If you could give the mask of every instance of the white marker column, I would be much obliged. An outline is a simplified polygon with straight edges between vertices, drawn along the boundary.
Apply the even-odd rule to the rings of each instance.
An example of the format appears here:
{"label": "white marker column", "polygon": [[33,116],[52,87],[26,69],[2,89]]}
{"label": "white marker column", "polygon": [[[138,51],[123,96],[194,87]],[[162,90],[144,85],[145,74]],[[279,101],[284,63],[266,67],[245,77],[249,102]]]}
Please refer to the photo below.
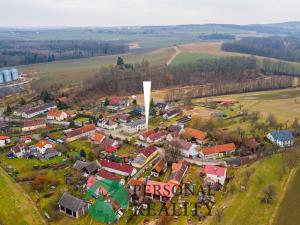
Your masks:
{"label": "white marker column", "polygon": [[148,129],[149,112],[150,107],[151,91],[151,81],[145,81],[143,82],[144,98],[145,115],[146,117],[146,128]]}

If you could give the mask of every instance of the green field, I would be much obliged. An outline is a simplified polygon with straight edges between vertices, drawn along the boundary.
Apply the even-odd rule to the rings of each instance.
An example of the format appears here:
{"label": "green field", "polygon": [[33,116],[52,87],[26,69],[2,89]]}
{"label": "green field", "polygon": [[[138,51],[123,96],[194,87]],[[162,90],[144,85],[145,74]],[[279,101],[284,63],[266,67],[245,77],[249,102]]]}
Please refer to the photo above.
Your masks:
{"label": "green field", "polygon": [[286,196],[284,197],[283,201],[280,206],[277,218],[276,217],[274,225],[293,225],[300,224],[300,216],[299,212],[300,204],[300,191],[299,193],[300,185],[300,169],[298,169],[294,177],[287,190]]}
{"label": "green field", "polygon": [[45,224],[38,212],[34,206],[34,204],[21,187],[18,186],[1,167],[0,172],[0,197],[1,201],[0,208],[0,223],[3,224],[26,225],[36,225]]}
{"label": "green field", "polygon": [[[225,207],[223,216],[220,224],[229,225],[247,225],[260,224],[258,225],[268,224],[276,205],[276,201],[278,200],[280,191],[284,187],[289,171],[280,181],[279,176],[279,171],[281,166],[282,154],[278,154],[256,162],[247,168],[240,169],[235,172],[233,183],[234,181],[236,185],[236,194],[227,197],[222,204]],[[262,190],[270,184],[273,184],[276,188],[277,194],[273,204],[262,204],[261,202]],[[251,175],[247,190],[243,191],[239,189],[244,176],[244,172],[251,169],[254,171]],[[208,224],[218,224],[215,220]]]}
{"label": "green field", "polygon": [[190,63],[195,62],[202,59],[213,59],[221,57],[217,55],[216,55],[201,53],[184,52],[180,52],[172,62],[171,65],[179,65],[185,63]]}

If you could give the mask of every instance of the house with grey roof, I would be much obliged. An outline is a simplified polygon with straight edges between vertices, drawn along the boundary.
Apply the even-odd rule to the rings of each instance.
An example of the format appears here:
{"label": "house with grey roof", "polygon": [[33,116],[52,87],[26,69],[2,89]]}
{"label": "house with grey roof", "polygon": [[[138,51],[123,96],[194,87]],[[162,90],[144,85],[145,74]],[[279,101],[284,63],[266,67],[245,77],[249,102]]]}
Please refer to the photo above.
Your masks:
{"label": "house with grey roof", "polygon": [[293,136],[291,131],[289,130],[281,130],[279,131],[273,131],[268,134],[267,137],[272,143],[280,147],[289,147],[293,146]]}
{"label": "house with grey roof", "polygon": [[78,198],[67,193],[64,193],[60,199],[58,203],[59,208],[60,212],[64,213],[68,215],[77,219],[81,216],[82,216],[87,212],[90,205],[89,203],[82,200]]}
{"label": "house with grey roof", "polygon": [[133,134],[145,129],[146,129],[146,120],[144,119],[139,119],[141,120],[136,120],[126,124],[124,124],[123,129],[124,132],[131,134]]}

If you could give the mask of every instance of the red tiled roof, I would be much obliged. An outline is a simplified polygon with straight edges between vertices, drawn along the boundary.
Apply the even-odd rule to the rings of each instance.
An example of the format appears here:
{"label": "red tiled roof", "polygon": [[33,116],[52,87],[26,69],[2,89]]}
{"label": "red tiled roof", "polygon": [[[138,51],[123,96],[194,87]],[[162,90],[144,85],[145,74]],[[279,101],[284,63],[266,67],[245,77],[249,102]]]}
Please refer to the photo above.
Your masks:
{"label": "red tiled roof", "polygon": [[101,166],[113,169],[124,172],[130,174],[132,173],[133,169],[134,168],[126,164],[122,163],[118,163],[107,160],[101,160],[100,162]]}
{"label": "red tiled roof", "polygon": [[24,123],[23,127],[27,127],[36,126],[40,125],[45,124],[45,120],[43,119],[38,119],[36,120],[32,120],[24,121]]}
{"label": "red tiled roof", "polygon": [[155,130],[149,130],[145,132],[141,135],[145,138],[146,138],[150,136],[151,135],[155,134],[156,133]]}
{"label": "red tiled roof", "polygon": [[0,136],[0,140],[6,140],[11,138],[8,136]]}
{"label": "red tiled roof", "polygon": [[189,136],[196,139],[204,141],[202,140],[204,140],[206,136],[205,132],[203,132],[199,130],[192,128],[185,128],[185,129],[184,133]]}
{"label": "red tiled roof", "polygon": [[204,173],[209,174],[215,175],[218,176],[225,176],[226,168],[212,165],[206,165],[204,168]]}
{"label": "red tiled roof", "polygon": [[204,148],[202,151],[204,155],[207,155],[216,153],[220,153],[234,151],[236,150],[236,147],[234,143],[230,143],[228,144],[218,145],[211,147]]}
{"label": "red tiled roof", "polygon": [[186,150],[188,150],[192,145],[192,143],[186,141],[181,139],[174,139],[169,143],[173,146],[174,146],[185,149]]}
{"label": "red tiled roof", "polygon": [[139,186],[146,185],[147,182],[145,180],[133,178],[134,179],[131,179],[128,183],[129,185],[134,186]]}
{"label": "red tiled roof", "polygon": [[149,136],[148,138],[152,141],[154,141],[166,135],[166,132],[165,131],[161,131],[156,133],[155,133]]}
{"label": "red tiled roof", "polygon": [[36,145],[36,147],[41,148],[42,148],[46,145],[48,144],[52,146],[52,148],[55,148],[55,144],[52,143],[46,140],[40,140]]}
{"label": "red tiled roof", "polygon": [[156,147],[153,145],[151,145],[145,148],[140,151],[140,154],[143,154],[146,158],[147,156],[147,158],[151,155],[156,151]]}
{"label": "red tiled roof", "polygon": [[159,173],[164,169],[166,162],[165,160],[161,160],[154,166],[153,170],[154,170]]}
{"label": "red tiled roof", "polygon": [[121,178],[108,171],[102,169],[98,171],[97,175],[102,178],[112,180],[118,182],[122,181],[121,180]]}
{"label": "red tiled roof", "polygon": [[69,138],[77,136],[81,134],[89,132],[96,129],[96,126],[93,124],[89,124],[71,131],[67,132],[66,135]]}
{"label": "red tiled roof", "polygon": [[104,140],[105,137],[106,136],[98,132],[96,132],[90,135],[90,141],[100,143]]}
{"label": "red tiled roof", "polygon": [[104,149],[108,152],[112,152],[111,153],[116,151],[116,147],[110,146],[108,146]]}
{"label": "red tiled roof", "polygon": [[56,117],[60,117],[63,112],[64,111],[54,108],[56,109],[50,109],[47,115],[49,116]]}

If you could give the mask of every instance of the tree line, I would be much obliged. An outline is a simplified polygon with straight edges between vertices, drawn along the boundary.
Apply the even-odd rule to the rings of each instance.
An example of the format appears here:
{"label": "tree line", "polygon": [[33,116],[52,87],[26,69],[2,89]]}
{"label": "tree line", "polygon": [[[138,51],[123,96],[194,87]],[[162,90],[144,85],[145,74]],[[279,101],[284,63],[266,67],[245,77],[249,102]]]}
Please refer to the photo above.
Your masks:
{"label": "tree line", "polygon": [[4,40],[0,42],[0,67],[13,66],[17,65],[39,63],[46,62],[50,62],[58,60],[75,59],[103,55],[120,54],[128,52],[128,44],[118,41],[93,41],[73,40],[67,41],[63,40],[51,41],[40,41],[18,40]]}

